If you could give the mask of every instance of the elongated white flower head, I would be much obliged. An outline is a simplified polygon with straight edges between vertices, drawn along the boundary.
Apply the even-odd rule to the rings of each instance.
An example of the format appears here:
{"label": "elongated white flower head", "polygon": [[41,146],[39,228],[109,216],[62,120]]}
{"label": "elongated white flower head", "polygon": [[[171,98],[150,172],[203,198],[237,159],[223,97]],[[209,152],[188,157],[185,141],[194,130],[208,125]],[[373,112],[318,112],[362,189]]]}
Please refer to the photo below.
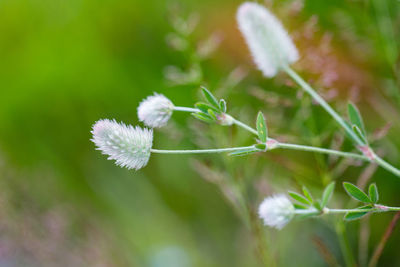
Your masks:
{"label": "elongated white flower head", "polygon": [[166,125],[172,114],[174,107],[173,103],[167,98],[161,94],[154,93],[154,95],[148,97],[141,102],[138,108],[138,116],[140,121],[144,122],[145,125],[152,128],[158,128]]}
{"label": "elongated white flower head", "polygon": [[258,212],[261,219],[263,219],[265,225],[279,229],[281,229],[293,218],[295,210],[292,204],[288,198],[285,195],[281,194],[277,195],[271,197],[265,198],[263,202],[260,204]]}
{"label": "elongated white flower head", "polygon": [[146,165],[150,157],[153,138],[153,133],[151,129],[130,126],[122,123],[118,123],[114,120],[103,119],[105,120],[100,120],[95,123],[91,132],[94,135],[92,140],[97,147],[97,149],[102,151],[102,153],[108,155],[110,160],[115,160],[117,165],[130,169],[134,169],[138,170]]}
{"label": "elongated white flower head", "polygon": [[279,69],[298,60],[299,56],[296,48],[290,37],[278,19],[267,9],[263,6],[259,4],[251,2],[246,2],[241,5],[237,12],[237,19],[240,30],[244,37],[252,55],[255,63],[266,77],[271,77],[275,76]]}

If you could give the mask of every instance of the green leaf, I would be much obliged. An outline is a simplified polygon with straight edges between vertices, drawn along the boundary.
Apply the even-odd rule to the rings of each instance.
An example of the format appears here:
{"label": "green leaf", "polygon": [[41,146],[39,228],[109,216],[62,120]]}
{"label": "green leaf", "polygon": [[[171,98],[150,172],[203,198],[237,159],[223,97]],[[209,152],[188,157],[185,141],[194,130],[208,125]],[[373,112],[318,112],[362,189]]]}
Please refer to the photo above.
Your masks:
{"label": "green leaf", "polygon": [[371,205],[364,205],[366,206],[357,207],[357,209],[363,209],[367,211],[363,212],[359,212],[361,211],[355,212],[348,212],[344,217],[345,220],[349,221],[359,219],[370,212],[370,210],[374,207]]}
{"label": "green leaf", "polygon": [[360,189],[354,185],[350,183],[346,182],[343,183],[344,188],[348,194],[350,196],[357,200],[358,200],[365,203],[371,203],[371,201],[369,197]]}
{"label": "green leaf", "polygon": [[304,186],[303,186],[302,190],[305,197],[312,203],[314,202],[313,198],[309,190]]}
{"label": "green leaf", "polygon": [[369,213],[367,212],[349,212],[345,214],[344,219],[344,220],[349,221],[360,219],[367,214]]}
{"label": "green leaf", "polygon": [[296,203],[293,203],[294,208],[297,209],[308,209],[308,207],[304,205]]}
{"label": "green leaf", "polygon": [[320,211],[322,210],[322,207],[320,202],[319,201],[315,201],[312,203],[315,208]]}
{"label": "green leaf", "polygon": [[197,112],[199,113],[191,113],[191,115],[200,120],[208,123],[213,123],[214,121],[208,114]]}
{"label": "green leaf", "polygon": [[267,147],[267,145],[265,144],[256,144],[254,147],[260,150],[265,151],[266,151]]}
{"label": "green leaf", "polygon": [[214,120],[218,120],[217,119],[216,115],[212,109],[208,109],[208,113]]}
{"label": "green leaf", "polygon": [[325,189],[323,193],[321,204],[322,208],[324,208],[328,203],[333,193],[333,191],[335,186],[335,182],[331,182]]}
{"label": "green leaf", "polygon": [[261,111],[258,114],[257,118],[257,122],[256,129],[257,127],[258,136],[260,140],[262,143],[266,143],[267,141],[267,137],[268,133],[267,132],[267,128],[266,124],[265,119]]}
{"label": "green leaf", "polygon": [[379,199],[379,195],[377,187],[375,183],[374,183],[369,186],[369,197],[373,203],[377,203]]}
{"label": "green leaf", "polygon": [[357,126],[361,131],[364,136],[366,135],[364,124],[361,116],[359,111],[356,106],[352,103],[350,102],[348,105],[348,113],[350,121],[352,124]]}
{"label": "green leaf", "polygon": [[208,90],[204,87],[202,87],[202,91],[206,99],[209,103],[210,104],[216,108],[219,109],[219,105],[217,100],[209,90]]}
{"label": "green leaf", "polygon": [[258,152],[259,152],[259,150],[254,148],[246,148],[248,149],[244,149],[232,152],[227,155],[231,156],[243,156]]}
{"label": "green leaf", "polygon": [[356,125],[352,125],[352,129],[353,131],[360,139],[366,146],[368,143],[366,136],[361,132],[360,128]]}
{"label": "green leaf", "polygon": [[292,198],[300,203],[310,206],[309,205],[313,204],[308,200],[308,199],[301,195],[295,192],[293,192],[289,191],[288,193]]}
{"label": "green leaf", "polygon": [[223,99],[221,99],[219,103],[220,110],[224,113],[227,111],[227,105],[225,100]]}
{"label": "green leaf", "polygon": [[195,107],[201,111],[205,113],[208,113],[209,108],[210,109],[218,113],[219,113],[219,110],[212,106],[208,104],[201,102],[199,102],[195,104]]}

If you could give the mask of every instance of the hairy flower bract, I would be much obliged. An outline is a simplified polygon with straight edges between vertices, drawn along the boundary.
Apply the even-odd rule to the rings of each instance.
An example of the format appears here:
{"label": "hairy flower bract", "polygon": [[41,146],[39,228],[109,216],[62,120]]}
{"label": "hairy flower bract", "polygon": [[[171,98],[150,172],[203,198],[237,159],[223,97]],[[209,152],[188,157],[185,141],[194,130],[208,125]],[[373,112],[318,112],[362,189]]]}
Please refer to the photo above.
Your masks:
{"label": "hairy flower bract", "polygon": [[263,6],[259,4],[251,2],[246,2],[241,5],[237,12],[237,19],[240,30],[244,37],[252,55],[255,63],[266,77],[273,77],[282,67],[290,64],[298,60],[298,52],[290,37],[278,19],[267,9]]}
{"label": "hairy flower bract", "polygon": [[148,97],[141,102],[138,108],[138,116],[140,121],[144,122],[145,125],[152,128],[158,128],[166,125],[172,114],[174,107],[173,103],[167,98],[163,94],[154,93],[154,95]]}
{"label": "hairy flower bract", "polygon": [[260,204],[258,212],[260,218],[263,219],[265,225],[279,229],[281,229],[294,217],[295,210],[292,204],[288,198],[285,195],[281,194],[270,197],[265,198],[263,202]]}
{"label": "hairy flower bract", "polygon": [[108,155],[110,160],[115,160],[117,165],[130,169],[134,169],[138,170],[146,165],[150,157],[153,138],[153,133],[151,129],[136,127],[122,123],[118,123],[114,120],[103,119],[96,122],[93,127],[92,132],[93,136],[92,140],[97,147],[97,149],[102,151],[102,153]]}

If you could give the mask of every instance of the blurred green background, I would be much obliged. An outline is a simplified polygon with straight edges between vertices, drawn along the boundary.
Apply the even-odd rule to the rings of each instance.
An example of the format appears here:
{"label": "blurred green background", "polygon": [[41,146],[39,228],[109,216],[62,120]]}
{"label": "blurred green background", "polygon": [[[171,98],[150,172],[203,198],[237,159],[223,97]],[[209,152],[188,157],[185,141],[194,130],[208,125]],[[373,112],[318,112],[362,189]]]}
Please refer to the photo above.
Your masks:
{"label": "blurred green background", "polygon": [[[0,0],[0,266],[263,266],[258,259],[254,238],[226,199],[225,188],[209,182],[205,176],[221,173],[240,183],[253,211],[267,194],[299,189],[305,183],[317,195],[331,179],[339,182],[332,206],[352,205],[339,186],[341,181],[360,182],[368,180],[377,182],[383,203],[399,206],[399,179],[382,169],[300,152],[276,151],[262,155],[231,159],[226,155],[208,157],[152,155],[148,167],[136,172],[119,168],[94,149],[90,134],[91,126],[100,118],[111,118],[131,124],[138,124],[136,109],[141,99],[154,92],[163,93],[177,105],[192,106],[199,98],[199,85],[207,85],[209,89],[227,100],[231,114],[251,124],[260,109],[267,115],[271,136],[299,143],[353,150],[349,141],[343,141],[343,132],[309,99],[301,96],[284,74],[267,81],[254,67],[236,25],[235,12],[242,0],[199,0],[171,1],[149,0]],[[399,59],[400,2],[393,0],[265,1],[291,32],[303,58],[294,66],[344,115],[347,100],[355,101],[363,114],[374,145],[393,165],[400,166],[400,122]],[[293,222],[282,231],[264,229],[269,251],[279,266],[311,266],[344,265],[339,236],[334,226],[339,217]],[[167,128],[155,131],[155,148],[174,149],[247,145],[254,141],[252,136],[234,127],[209,126],[196,121],[187,114],[175,114]],[[394,214],[384,214],[346,224],[345,236],[356,261],[363,266]],[[182,40],[194,49],[216,31],[222,38],[219,47],[209,58],[199,61],[190,49],[176,51],[170,45],[177,27],[194,14],[199,18],[196,29]],[[395,231],[382,255],[380,266],[399,266],[400,231]],[[171,65],[195,72],[194,78],[177,85],[184,78],[171,78]]]}

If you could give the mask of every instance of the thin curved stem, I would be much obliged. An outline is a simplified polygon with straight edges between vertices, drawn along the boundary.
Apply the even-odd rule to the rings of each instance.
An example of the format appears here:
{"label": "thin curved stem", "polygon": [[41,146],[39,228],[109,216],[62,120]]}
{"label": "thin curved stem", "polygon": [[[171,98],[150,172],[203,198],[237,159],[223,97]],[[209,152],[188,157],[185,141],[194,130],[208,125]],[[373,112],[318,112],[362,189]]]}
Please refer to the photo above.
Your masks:
{"label": "thin curved stem", "polygon": [[302,215],[316,215],[321,214],[319,215],[330,214],[353,213],[364,212],[383,212],[400,211],[400,207],[391,207],[379,205],[378,204],[375,208],[367,209],[356,209],[358,208],[352,209],[334,209],[324,208],[322,212],[319,211],[313,208],[309,209],[299,209],[295,210],[295,214]]}
{"label": "thin curved stem", "polygon": [[246,130],[256,135],[258,135],[258,132],[254,129],[246,124],[232,117],[233,121],[233,125],[234,124],[240,127],[241,127]]}
{"label": "thin curved stem", "polygon": [[[352,158],[361,160],[366,161],[371,161],[368,157],[359,154],[328,149],[309,146],[293,144],[278,142],[276,148],[304,151],[320,153],[325,154],[329,154],[337,156]],[[257,131],[253,128],[242,122],[232,117],[233,123],[234,124],[250,132],[255,135],[258,135]],[[181,107],[175,107],[175,110],[187,112],[197,112],[198,110],[193,108]],[[216,152],[197,152],[200,153],[212,153],[225,152],[223,151]],[[167,153],[165,152],[157,152],[160,153]],[[212,149],[207,151],[213,151]],[[184,154],[183,153],[178,154]],[[198,151],[200,150],[195,150]]]}
{"label": "thin curved stem", "polygon": [[360,139],[352,130],[346,123],[343,119],[325,100],[306,82],[293,70],[288,66],[284,66],[283,69],[286,73],[304,89],[308,94],[324,108],[351,137],[358,145],[364,145],[364,144]]}
{"label": "thin curved stem", "polygon": [[363,155],[357,154],[355,153],[345,152],[329,149],[315,147],[302,145],[293,144],[285,143],[277,143],[277,148],[289,149],[294,150],[304,151],[315,152],[324,154],[328,154],[338,156],[357,159],[359,160],[368,161],[369,163],[370,159],[369,158]]}
{"label": "thin curved stem", "polygon": [[186,107],[174,106],[174,110],[177,111],[189,112],[193,113],[194,111],[194,113],[199,112],[199,110],[195,108]]}
{"label": "thin curved stem", "polygon": [[[283,70],[295,81],[316,101],[328,112],[359,146],[366,146],[357,135],[353,131],[349,126],[343,119],[323,98],[319,96],[317,92],[306,82],[292,69],[288,66],[283,66]],[[379,165],[400,178],[400,170],[382,159],[378,156],[374,154],[374,161]]]}
{"label": "thin curved stem", "polygon": [[250,149],[255,147],[253,146],[247,146],[243,147],[223,148],[216,149],[212,149],[192,150],[167,150],[151,149],[152,154],[153,153],[166,154],[200,154],[217,153],[232,152],[241,150],[246,149]]}

